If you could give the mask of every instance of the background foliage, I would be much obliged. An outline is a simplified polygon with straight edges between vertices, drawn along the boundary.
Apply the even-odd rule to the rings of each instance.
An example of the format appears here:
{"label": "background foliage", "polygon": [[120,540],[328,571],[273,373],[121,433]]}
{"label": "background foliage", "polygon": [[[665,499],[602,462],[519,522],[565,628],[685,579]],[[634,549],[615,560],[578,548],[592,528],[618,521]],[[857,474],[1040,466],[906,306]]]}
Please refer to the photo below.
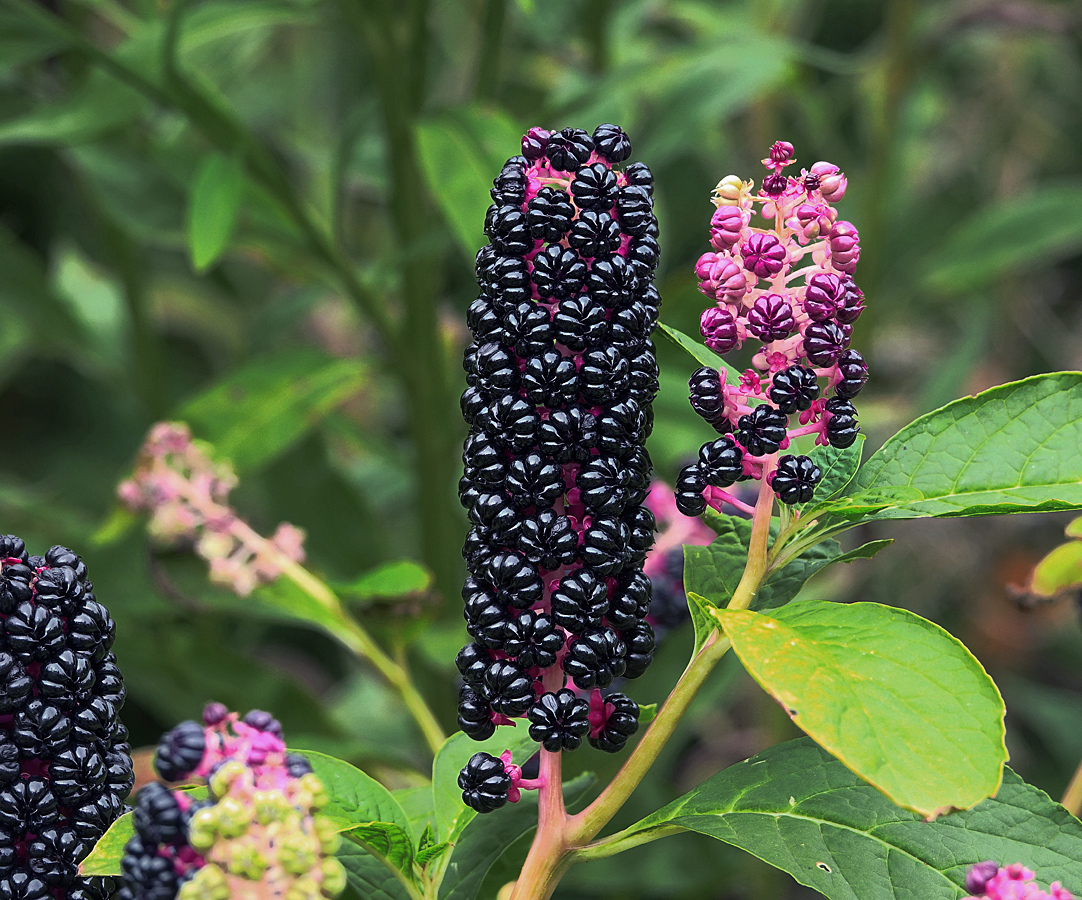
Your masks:
{"label": "background foliage", "polygon": [[[621,123],[655,173],[664,253],[659,277],[665,322],[693,334],[701,304],[690,266],[706,245],[709,189],[728,172],[752,176],[771,140],[792,140],[803,164],[829,158],[850,176],[842,213],[860,228],[864,254],[856,275],[870,302],[855,336],[874,373],[860,407],[870,449],[918,414],[960,395],[1029,374],[1082,366],[1082,69],[1080,12],[1072,2],[773,0],[619,2],[615,0],[402,0],[0,0],[0,434],[0,509],[4,530],[22,534],[36,550],[61,541],[82,552],[119,625],[118,654],[130,686],[126,719],[142,744],[213,697],[237,708],[271,707],[295,744],[343,755],[394,786],[411,785],[428,766],[423,745],[381,685],[324,636],[269,617],[257,600],[241,602],[208,584],[202,564],[185,552],[150,546],[139,523],[117,509],[113,492],[152,421],[183,417],[239,469],[238,508],[266,533],[284,518],[308,530],[311,566],[340,586],[402,557],[423,562],[433,579],[389,580],[369,577],[351,594],[371,630],[409,661],[450,728],[464,520],[454,495],[461,439],[459,361],[489,182],[526,127]],[[858,540],[900,537],[877,561],[837,567],[805,589],[816,596],[880,601],[932,616],[964,640],[995,677],[1007,700],[1012,768],[1057,797],[1082,752],[1082,639],[1073,602],[1027,608],[1009,588],[1056,542],[1068,517],[1045,516],[864,526]],[[717,770],[795,732],[729,658],[618,825],[633,822]],[[572,871],[558,897],[745,897],[799,891],[782,875],[708,839],[688,835]],[[651,453],[669,479],[706,434],[685,401],[690,360],[659,336],[663,376]],[[671,634],[635,694],[644,702],[660,701],[682,666],[693,638],[687,629]],[[572,761],[606,779],[617,762],[584,749]],[[498,865],[511,870],[519,843]]]}

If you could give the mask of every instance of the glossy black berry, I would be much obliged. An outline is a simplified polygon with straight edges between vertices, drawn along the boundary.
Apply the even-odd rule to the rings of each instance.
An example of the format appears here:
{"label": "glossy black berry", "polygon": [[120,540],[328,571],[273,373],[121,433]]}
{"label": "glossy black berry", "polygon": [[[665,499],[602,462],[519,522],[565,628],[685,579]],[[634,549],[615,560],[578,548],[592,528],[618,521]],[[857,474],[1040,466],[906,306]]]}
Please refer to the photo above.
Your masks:
{"label": "glossy black berry", "polygon": [[587,568],[579,568],[563,576],[551,595],[552,616],[556,624],[575,634],[583,634],[598,627],[608,607],[608,591],[602,576]]}
{"label": "glossy black berry", "polygon": [[849,339],[843,330],[833,320],[824,322],[813,322],[806,327],[804,334],[803,343],[806,357],[816,366],[823,367],[833,366],[843,351],[848,347]]}
{"label": "glossy black berry", "polygon": [[608,687],[616,677],[624,674],[626,646],[617,633],[609,629],[595,629],[579,636],[569,643],[567,654],[563,661],[563,669],[579,688]]}
{"label": "glossy black berry", "polygon": [[460,729],[473,740],[485,740],[495,732],[495,725],[492,719],[492,708],[481,693],[468,684],[464,684],[460,691],[457,722]]}
{"label": "glossy black berry", "polygon": [[675,499],[678,509],[683,515],[692,516],[699,516],[705,511],[706,503],[703,493],[706,487],[706,482],[697,462],[684,467],[679,474],[676,482]]}
{"label": "glossy black berry", "polygon": [[616,125],[610,124],[601,124],[593,132],[594,149],[597,153],[611,163],[619,163],[624,161],[631,155],[631,143],[624,131]]}
{"label": "glossy black berry", "polygon": [[479,813],[488,813],[500,808],[506,804],[511,786],[511,780],[502,761],[485,752],[480,752],[473,755],[459,775],[458,784],[462,792],[463,802]]}
{"label": "glossy black berry", "polygon": [[753,409],[751,413],[740,417],[735,437],[748,453],[753,456],[760,456],[775,453],[786,436],[787,419],[783,413],[766,404],[761,404]]}
{"label": "glossy black berry", "polygon": [[743,476],[743,451],[731,437],[726,436],[701,446],[699,451],[698,472],[707,484],[715,487],[724,488],[733,484]]}
{"label": "glossy black berry", "polygon": [[533,564],[550,571],[573,562],[577,554],[579,542],[579,535],[568,517],[560,514],[551,509],[541,509],[536,515],[523,518],[516,532],[516,549]]}
{"label": "glossy black berry", "polygon": [[523,610],[542,599],[544,587],[536,567],[518,553],[508,551],[496,554],[490,562],[485,573],[488,581],[494,588],[496,601],[503,605]]}
{"label": "glossy black berry", "polygon": [[573,172],[586,163],[594,149],[593,140],[590,135],[580,129],[566,128],[551,135],[545,150],[545,154],[549,161],[551,168],[557,171]]}
{"label": "glossy black berry", "polygon": [[591,450],[596,447],[598,440],[595,417],[586,410],[578,406],[571,406],[566,409],[552,412],[540,426],[538,447],[542,452],[561,463],[582,462],[590,458]]}
{"label": "glossy black berry", "polygon": [[626,524],[619,518],[611,516],[598,516],[593,519],[589,527],[584,532],[579,554],[583,564],[604,576],[617,575],[628,561],[630,532]]}
{"label": "glossy black berry", "polygon": [[499,445],[513,452],[520,452],[532,446],[536,441],[540,419],[534,406],[515,396],[505,394],[489,405],[478,414],[477,421],[478,426]]}
{"label": "glossy black berry", "polygon": [[800,410],[808,410],[812,402],[819,397],[820,392],[817,377],[812,369],[796,364],[773,375],[769,392],[769,398],[781,412],[788,415]]}
{"label": "glossy black berry", "polygon": [[612,753],[621,751],[628,740],[638,730],[639,709],[638,704],[623,694],[615,692],[604,698],[604,707],[605,717],[603,725],[596,734],[590,734],[589,741],[595,748]]}
{"label": "glossy black berry", "polygon": [[576,205],[581,209],[593,209],[608,212],[612,207],[619,187],[616,174],[605,164],[599,162],[581,167],[576,171],[574,179],[571,184],[571,192]]}
{"label": "glossy black berry", "polygon": [[825,409],[831,415],[827,422],[826,430],[827,438],[832,446],[840,448],[847,448],[854,443],[859,432],[856,409],[849,400],[836,397],[826,401]]}
{"label": "glossy black berry", "polygon": [[529,733],[532,739],[542,744],[545,749],[551,752],[577,749],[590,729],[588,702],[576,695],[574,691],[565,688],[555,692],[547,692],[541,695],[528,711],[527,716],[530,722]]}
{"label": "glossy black berry", "polygon": [[563,495],[565,489],[562,468],[559,464],[538,452],[534,451],[514,459],[507,468],[505,487],[517,507],[522,510],[532,507],[542,508],[550,506]]}
{"label": "glossy black berry", "polygon": [[650,193],[652,193],[653,185],[653,177],[651,171],[647,165],[640,162],[630,164],[626,169],[624,173],[628,184],[645,188]]}
{"label": "glossy black berry", "polygon": [[484,672],[493,660],[492,654],[482,645],[475,643],[469,643],[461,649],[455,659],[456,665],[465,682],[475,686],[480,683]]}
{"label": "glossy black berry", "polygon": [[614,252],[619,248],[621,241],[620,226],[610,213],[591,210],[585,210],[576,219],[567,236],[570,246],[585,259],[594,259]]}
{"label": "glossy black berry", "polygon": [[494,180],[491,195],[494,202],[500,204],[520,205],[525,200],[526,186],[525,166],[526,160],[522,157],[509,159],[499,174]]}
{"label": "glossy black berry", "polygon": [[[511,348],[518,357],[529,357],[553,348],[554,334],[548,310],[531,302],[523,301],[505,312],[502,321],[502,327]],[[515,385],[518,381],[518,365],[516,360],[515,365],[516,374]],[[487,386],[482,379],[482,387]]]}
{"label": "glossy black berry", "polygon": [[177,725],[163,736],[157,748],[154,759],[154,768],[165,781],[180,781],[192,773],[198,766],[202,759],[206,749],[206,740],[203,726],[191,719]]}
{"label": "glossy black berry", "polygon": [[527,360],[521,376],[521,383],[527,399],[530,403],[552,409],[560,408],[575,401],[578,393],[578,371],[573,359],[564,356],[554,349],[549,349]]}
{"label": "glossy black berry", "polygon": [[578,352],[604,343],[608,333],[607,312],[604,305],[588,294],[580,294],[562,300],[554,313],[552,323],[555,341],[572,351]]}
{"label": "glossy black berry", "polygon": [[619,190],[616,201],[616,209],[618,221],[625,232],[634,236],[645,234],[652,223],[656,223],[652,210],[652,203],[649,191],[643,186],[629,185]]}
{"label": "glossy black berry", "polygon": [[635,570],[621,577],[616,586],[611,591],[609,608],[605,617],[611,625],[621,631],[635,627],[647,614],[650,608],[652,595],[652,586],[650,580],[641,571]]}
{"label": "glossy black berry", "polygon": [[842,379],[836,384],[834,392],[836,396],[846,400],[850,400],[859,394],[868,379],[868,368],[861,354],[855,350],[847,349],[840,355],[837,363]]}
{"label": "glossy black berry", "polygon": [[482,677],[481,692],[495,712],[510,717],[522,716],[534,700],[533,681],[519,665],[505,661],[496,661],[491,664]]}
{"label": "glossy black berry", "polygon": [[654,632],[651,626],[644,621],[635,624],[629,629],[621,630],[620,635],[626,646],[625,665],[624,677],[631,679],[636,678],[644,674],[652,661],[656,640]]}
{"label": "glossy black berry", "polygon": [[551,244],[534,257],[532,279],[540,296],[546,299],[562,299],[576,294],[583,288],[588,272],[587,265],[574,250],[566,248],[558,244]]}
{"label": "glossy black berry", "polygon": [[583,355],[583,361],[579,373],[579,389],[581,398],[588,403],[609,403],[627,396],[629,384],[629,365],[626,357],[614,347],[608,346],[586,351]]}
{"label": "glossy black berry", "polygon": [[532,610],[526,610],[516,619],[511,620],[505,627],[502,650],[515,659],[516,664],[526,670],[548,668],[556,662],[557,655],[564,643],[564,637],[557,629],[552,616]]}
{"label": "glossy black berry", "polygon": [[586,288],[594,298],[611,308],[620,307],[630,302],[638,289],[639,280],[635,270],[628,262],[626,257],[616,254],[598,258],[593,261],[586,282]]}
{"label": "glossy black berry", "polygon": [[485,232],[491,240],[494,247],[501,251],[510,255],[524,254],[534,246],[527,223],[526,215],[518,205],[493,205],[489,210],[485,225]]}
{"label": "glossy black berry", "polygon": [[771,477],[771,486],[780,500],[787,505],[811,502],[815,487],[822,478],[821,470],[809,457],[786,454],[779,459],[777,468]]}
{"label": "glossy black berry", "polygon": [[182,836],[182,813],[173,792],[160,783],[151,783],[142,788],[138,794],[134,816],[135,831],[146,844],[159,844],[173,842]]}
{"label": "glossy black berry", "polygon": [[540,189],[535,197],[531,199],[527,207],[527,223],[531,236],[539,240],[552,243],[562,240],[570,228],[575,213],[568,192],[547,186]]}

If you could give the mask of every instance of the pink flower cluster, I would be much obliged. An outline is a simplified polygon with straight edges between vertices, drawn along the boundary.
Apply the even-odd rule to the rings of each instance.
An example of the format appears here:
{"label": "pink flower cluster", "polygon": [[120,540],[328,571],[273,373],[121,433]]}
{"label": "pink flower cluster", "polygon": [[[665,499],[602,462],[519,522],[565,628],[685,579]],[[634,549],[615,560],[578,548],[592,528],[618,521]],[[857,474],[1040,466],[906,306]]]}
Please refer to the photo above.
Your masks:
{"label": "pink flower cluster", "polygon": [[[845,196],[847,177],[833,163],[819,162],[795,175],[784,171],[795,163],[792,144],[778,141],[763,162],[768,171],[759,190],[732,175],[720,181],[712,197],[716,208],[709,227],[712,250],[700,256],[695,269],[700,291],[715,304],[701,313],[700,330],[707,346],[721,355],[740,348],[751,338],[762,343],[749,368],[736,384],[727,384],[721,371],[719,389],[723,399],[722,418],[732,431],[757,402],[767,399],[772,377],[797,364],[808,368],[831,389],[847,379],[859,390],[867,376],[862,357],[849,349],[853,326],[864,309],[863,295],[852,276],[860,255],[859,235],[852,223],[839,219],[834,204]],[[819,444],[831,443],[825,429],[831,416],[825,392],[800,411],[800,427],[789,432],[790,437],[815,433]],[[840,392],[846,400],[855,395],[854,389]],[[753,224],[757,206],[762,224]]]}
{"label": "pink flower cluster", "polygon": [[1054,900],[1073,900],[1072,894],[1062,887],[1059,882],[1053,882],[1046,892],[1035,882],[1035,873],[1018,863],[1001,868],[993,861],[986,861],[970,867],[965,880],[966,889],[972,895],[965,900]]}
{"label": "pink flower cluster", "polygon": [[132,477],[119,485],[118,496],[129,509],[150,512],[149,530],[154,537],[166,542],[192,541],[197,553],[209,562],[212,580],[231,589],[240,596],[247,596],[258,586],[272,581],[280,575],[285,566],[304,561],[304,532],[289,523],[281,523],[270,540],[263,538],[242,520],[228,503],[229,494],[238,482],[229,464],[214,462],[200,443],[193,440],[190,429],[183,423],[163,422],[153,426],[140,453],[140,458]]}

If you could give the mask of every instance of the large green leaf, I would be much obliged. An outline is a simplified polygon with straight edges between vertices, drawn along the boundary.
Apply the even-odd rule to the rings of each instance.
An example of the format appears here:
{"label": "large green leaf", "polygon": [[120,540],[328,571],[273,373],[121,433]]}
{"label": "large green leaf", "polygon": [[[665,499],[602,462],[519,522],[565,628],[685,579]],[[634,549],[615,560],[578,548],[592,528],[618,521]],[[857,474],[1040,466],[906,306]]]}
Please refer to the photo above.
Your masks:
{"label": "large green leaf", "polygon": [[807,738],[781,744],[717,774],[698,787],[621,834],[628,837],[675,827],[702,833],[745,850],[833,900],[957,900],[965,895],[964,878],[968,867],[985,859],[1026,864],[1046,883],[1057,880],[1074,892],[1082,885],[1082,823],[1008,769],[997,795],[969,810],[941,817],[930,823],[898,807]]}
{"label": "large green leaf", "polygon": [[244,170],[242,161],[238,156],[216,153],[209,156],[200,167],[193,182],[188,210],[187,231],[189,249],[193,265],[197,271],[204,271],[219,259],[229,246],[239,217],[244,186]]}
{"label": "large green leaf", "polygon": [[461,790],[457,783],[458,775],[473,754],[483,751],[497,757],[505,750],[510,750],[515,764],[521,765],[538,750],[537,745],[529,736],[526,726],[521,723],[514,728],[500,727],[489,740],[477,742],[460,732],[451,736],[439,750],[433,763],[432,788],[436,835],[437,840],[456,841],[466,827],[478,814],[463,803]]}
{"label": "large green leaf", "polygon": [[366,601],[381,598],[397,598],[426,591],[430,588],[432,581],[431,573],[422,565],[408,558],[385,563],[374,569],[364,573],[354,581],[336,586],[340,593],[352,599]]}
{"label": "large green leaf", "polygon": [[897,804],[929,816],[952,808],[970,808],[997,791],[1007,755],[1004,743],[1004,703],[991,679],[962,643],[935,624],[905,610],[869,603],[840,604],[824,601],[794,603],[767,616],[747,610],[718,610],[715,614],[742,663],[755,680],[777,700],[800,728],[865,780],[879,788]]}
{"label": "large green leaf", "polygon": [[411,900],[411,893],[395,873],[365,848],[355,842],[346,840],[341,843],[337,857],[346,870],[348,882],[364,900]]}
{"label": "large green leaf", "polygon": [[970,290],[995,283],[1006,273],[1016,269],[1031,268],[1051,258],[1068,256],[1082,246],[1082,183],[1069,182],[1056,185],[1049,184],[1008,197],[988,208],[973,213],[937,248],[924,279],[930,288],[946,292]]}
{"label": "large green leaf", "polygon": [[818,501],[826,500],[843,490],[853,479],[859,468],[864,440],[862,433],[851,446],[846,448],[838,448],[831,446],[815,446],[809,454],[811,459],[820,467],[822,478],[815,490],[815,498],[803,508],[810,510],[815,507]]}
{"label": "large green leaf", "polygon": [[[438,896],[442,900],[473,900],[486,874],[499,857],[519,838],[536,828],[538,819],[537,793],[524,791],[521,801],[506,806],[495,813],[476,817],[461,833],[441,881]],[[563,786],[566,806],[572,806],[594,782],[594,776],[589,773],[583,773]]]}
{"label": "large green leaf", "polygon": [[880,518],[911,518],[929,516],[963,516],[1082,508],[1082,386],[1082,372],[1061,372],[1032,377],[953,402],[914,421],[888,440],[862,467],[841,500],[829,508],[834,514]]}
{"label": "large green leaf", "polygon": [[229,458],[239,472],[255,470],[276,458],[313,428],[323,417],[360,388],[367,376],[367,365],[357,360],[335,359],[314,351],[294,349],[250,362],[183,406],[176,417],[190,423],[197,436],[211,441],[219,453]]}
{"label": "large green leaf", "polygon": [[659,329],[676,344],[683,349],[702,366],[706,366],[726,373],[726,380],[728,384],[737,384],[741,373],[723,359],[697,340],[663,323],[659,323]]}
{"label": "large green leaf", "polygon": [[361,845],[385,864],[399,871],[404,878],[413,879],[414,849],[412,839],[401,827],[393,823],[380,821],[374,821],[355,825],[343,831],[343,836]]}

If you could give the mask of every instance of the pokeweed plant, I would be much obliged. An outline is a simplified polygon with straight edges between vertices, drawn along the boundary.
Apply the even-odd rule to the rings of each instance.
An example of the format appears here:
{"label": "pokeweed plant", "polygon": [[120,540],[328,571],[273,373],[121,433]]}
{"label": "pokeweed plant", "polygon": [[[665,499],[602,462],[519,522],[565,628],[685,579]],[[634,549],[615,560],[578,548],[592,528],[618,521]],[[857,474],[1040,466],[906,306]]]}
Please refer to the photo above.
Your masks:
{"label": "pokeweed plant", "polygon": [[[594,131],[531,129],[495,180],[485,230],[491,241],[477,256],[479,296],[470,308],[463,413],[469,426],[460,494],[472,524],[463,552],[470,573],[462,590],[469,643],[459,654],[461,729],[436,752],[430,787],[391,791],[341,760],[305,754],[328,796],[321,812],[344,838],[337,854],[355,897],[470,900],[493,864],[519,837],[534,835],[520,875],[498,892],[500,900],[550,898],[568,868],[688,830],[742,848],[830,898],[1068,898],[1082,887],[1082,821],[1005,767],[1004,705],[994,683],[962,644],[933,622],[889,605],[799,599],[803,583],[827,565],[875,556],[886,539],[843,551],[835,538],[860,524],[887,520],[1082,509],[1082,372],[1029,377],[949,404],[907,425],[864,461],[854,401],[868,377],[867,365],[849,341],[865,300],[853,277],[861,248],[856,227],[838,217],[847,181],[837,167],[821,161],[794,174],[794,147],[774,143],[760,185],[730,175],[715,190],[709,250],[695,266],[701,289],[713,304],[700,319],[704,343],[661,325],[662,331],[701,363],[690,382],[690,404],[720,433],[679,476],[673,505],[685,516],[702,518],[717,536],[707,544],[650,490],[647,439],[658,375],[652,340],[661,300],[651,281],[659,254],[650,175],[618,127],[604,124]],[[729,649],[806,734],[720,772],[682,797],[620,831],[603,833],[653,764],[707,677]],[[642,573],[656,522],[651,507],[667,520],[669,540],[686,540],[682,577],[695,635],[692,659],[655,715],[646,717],[620,681],[642,674],[652,659],[651,581]],[[561,758],[585,741],[612,753],[633,745],[612,781],[590,795],[588,776],[564,783]],[[140,825],[124,815],[83,866],[86,875],[119,875],[121,848]],[[722,357],[755,340],[750,367],[740,373]]]}

